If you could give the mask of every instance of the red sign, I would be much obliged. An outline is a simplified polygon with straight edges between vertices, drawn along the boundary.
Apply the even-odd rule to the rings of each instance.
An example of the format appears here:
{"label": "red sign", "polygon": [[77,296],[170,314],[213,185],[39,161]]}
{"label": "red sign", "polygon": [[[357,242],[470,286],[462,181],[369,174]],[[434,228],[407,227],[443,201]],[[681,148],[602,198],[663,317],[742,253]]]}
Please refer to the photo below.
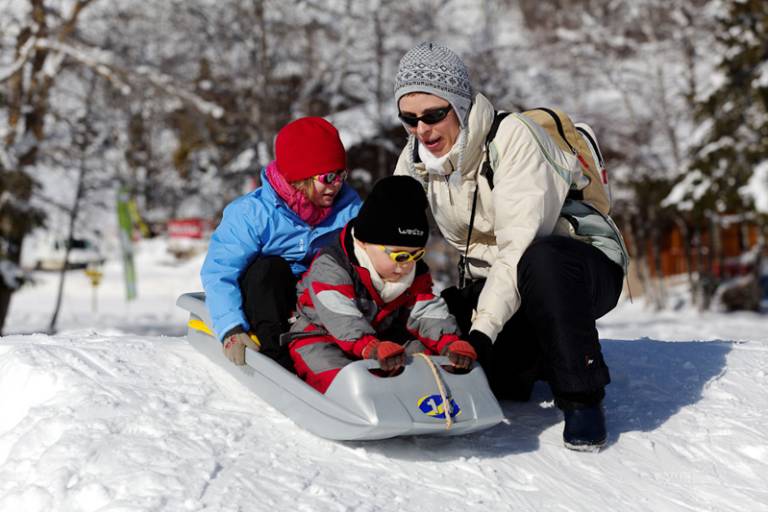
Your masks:
{"label": "red sign", "polygon": [[185,219],[175,219],[168,221],[168,234],[169,238],[178,238],[199,239],[203,238],[208,225],[207,221],[201,218],[187,218]]}

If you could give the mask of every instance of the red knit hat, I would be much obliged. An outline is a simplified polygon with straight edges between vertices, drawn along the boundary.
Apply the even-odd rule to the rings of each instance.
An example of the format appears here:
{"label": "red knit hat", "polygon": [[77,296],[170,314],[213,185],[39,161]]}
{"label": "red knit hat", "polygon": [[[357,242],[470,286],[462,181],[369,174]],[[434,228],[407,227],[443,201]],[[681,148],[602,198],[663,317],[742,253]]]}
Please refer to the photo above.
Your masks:
{"label": "red knit hat", "polygon": [[290,182],[305,179],[319,174],[346,169],[346,153],[337,130],[332,124],[320,117],[304,117],[287,124],[278,132],[275,143],[275,152],[278,171]]}

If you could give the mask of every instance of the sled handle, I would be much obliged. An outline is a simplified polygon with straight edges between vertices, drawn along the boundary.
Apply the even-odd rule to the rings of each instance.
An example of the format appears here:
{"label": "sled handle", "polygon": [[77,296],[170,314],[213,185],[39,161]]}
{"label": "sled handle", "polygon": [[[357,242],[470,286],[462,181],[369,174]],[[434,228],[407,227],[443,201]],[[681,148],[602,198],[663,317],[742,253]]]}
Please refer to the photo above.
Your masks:
{"label": "sled handle", "polygon": [[[353,362],[352,364],[357,364],[365,367],[370,370],[375,369],[381,369],[378,360],[372,359],[362,359]],[[450,365],[450,359],[446,356],[426,356],[435,364],[439,366]],[[404,367],[404,371],[407,371],[408,367],[412,366],[415,360],[414,355],[406,355],[406,363]]]}

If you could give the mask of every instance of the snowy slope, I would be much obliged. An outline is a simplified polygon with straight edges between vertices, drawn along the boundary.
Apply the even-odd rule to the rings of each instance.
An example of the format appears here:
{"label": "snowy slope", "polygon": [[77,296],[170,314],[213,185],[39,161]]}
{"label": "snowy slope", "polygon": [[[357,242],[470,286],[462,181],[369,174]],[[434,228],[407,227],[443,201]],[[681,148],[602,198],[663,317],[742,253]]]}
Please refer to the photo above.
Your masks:
{"label": "snowy slope", "polygon": [[[322,440],[300,430],[179,338],[152,334],[174,332],[184,321],[183,314],[172,312],[168,302],[178,290],[197,290],[197,261],[170,267],[158,247],[147,246],[138,261],[141,303],[127,307],[120,299],[119,266],[107,271],[100,314],[91,314],[89,286],[71,273],[61,324],[67,329],[56,336],[15,334],[0,339],[0,511],[297,510],[315,511],[372,510],[713,510],[768,511],[768,337],[763,316],[676,313],[650,314],[639,304],[624,304],[599,323],[613,379],[605,403],[610,436],[609,445],[600,455],[571,452],[561,447],[562,418],[543,384],[529,403],[502,403],[508,422],[480,434],[451,439],[411,438],[362,443],[339,443]],[[36,321],[48,321],[36,308],[50,300],[51,276],[45,274],[37,287],[24,290],[15,298],[8,330],[33,331]]]}

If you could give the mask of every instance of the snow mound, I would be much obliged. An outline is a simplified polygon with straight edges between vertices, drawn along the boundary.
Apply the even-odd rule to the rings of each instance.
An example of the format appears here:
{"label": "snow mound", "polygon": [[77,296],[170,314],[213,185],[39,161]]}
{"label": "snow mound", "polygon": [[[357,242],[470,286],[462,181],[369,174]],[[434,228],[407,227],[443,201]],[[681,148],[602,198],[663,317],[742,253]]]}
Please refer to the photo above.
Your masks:
{"label": "snow mound", "polygon": [[[652,339],[604,340],[604,353],[614,375],[605,403],[610,438],[608,447],[599,455],[575,453],[562,448],[562,417],[545,385],[537,385],[530,403],[502,403],[508,422],[480,434],[449,439],[422,437],[373,442],[336,443],[319,439],[297,428],[188,345],[185,339],[97,332],[90,328],[56,335],[8,336],[0,341],[0,511],[193,510],[431,510],[438,501],[442,510],[545,510],[565,507],[571,510],[757,510],[765,506],[768,469],[768,437],[765,426],[768,403],[768,346],[765,342],[699,341],[662,342]],[[629,326],[621,318],[602,327],[609,332],[620,332]]]}

